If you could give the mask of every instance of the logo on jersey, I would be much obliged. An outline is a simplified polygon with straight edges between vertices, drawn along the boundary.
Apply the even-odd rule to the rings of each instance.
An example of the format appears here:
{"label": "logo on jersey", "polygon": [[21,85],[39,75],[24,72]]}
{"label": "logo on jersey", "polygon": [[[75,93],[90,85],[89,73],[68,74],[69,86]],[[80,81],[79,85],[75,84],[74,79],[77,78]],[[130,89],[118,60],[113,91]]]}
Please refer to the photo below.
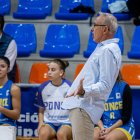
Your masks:
{"label": "logo on jersey", "polygon": [[10,95],[9,94],[9,90],[6,90],[6,96]]}
{"label": "logo on jersey", "polygon": [[121,95],[118,91],[116,94],[116,99],[120,99],[121,97]]}
{"label": "logo on jersey", "polygon": [[51,97],[51,95],[49,94],[47,94],[47,97]]}

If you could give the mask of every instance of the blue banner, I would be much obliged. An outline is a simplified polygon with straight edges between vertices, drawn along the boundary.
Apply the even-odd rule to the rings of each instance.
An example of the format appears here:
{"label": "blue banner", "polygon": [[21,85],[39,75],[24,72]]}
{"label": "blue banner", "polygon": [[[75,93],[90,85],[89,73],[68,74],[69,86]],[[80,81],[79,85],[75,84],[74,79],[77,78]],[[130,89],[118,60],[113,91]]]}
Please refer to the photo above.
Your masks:
{"label": "blue banner", "polygon": [[34,107],[34,102],[37,91],[37,88],[33,87],[30,87],[26,88],[21,88],[21,112],[20,117],[17,122],[17,136],[32,137],[39,135],[37,134],[38,120],[38,109],[35,105]]}

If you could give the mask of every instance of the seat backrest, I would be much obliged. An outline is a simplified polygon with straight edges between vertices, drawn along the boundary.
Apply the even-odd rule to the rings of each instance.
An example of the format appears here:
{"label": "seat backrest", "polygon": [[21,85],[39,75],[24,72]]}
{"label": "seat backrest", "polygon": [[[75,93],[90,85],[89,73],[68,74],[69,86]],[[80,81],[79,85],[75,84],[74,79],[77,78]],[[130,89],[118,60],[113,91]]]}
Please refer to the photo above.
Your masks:
{"label": "seat backrest", "polygon": [[36,52],[37,44],[36,37],[36,33],[34,24],[6,24],[5,29],[4,27],[4,32],[5,32],[13,37],[16,41],[18,49],[21,49],[18,47],[21,47],[25,49],[29,49],[32,52]]}
{"label": "seat backrest", "polygon": [[82,63],[78,64],[75,70],[74,76],[74,80],[76,78],[79,73],[82,69],[84,65],[85,64]]}
{"label": "seat backrest", "polygon": [[4,7],[9,4],[10,4],[10,0],[0,0],[0,6]]}
{"label": "seat backrest", "polygon": [[80,46],[80,42],[79,31],[77,25],[73,25],[61,24],[63,25],[55,24],[51,25],[53,24],[49,25],[46,35],[44,47],[46,49],[48,49],[49,46],[49,49],[54,48],[58,48],[58,50],[68,48],[70,51],[71,49],[76,53],[80,52],[79,51]]}
{"label": "seat backrest", "polygon": [[140,85],[140,64],[125,64],[123,65],[121,70],[123,79],[130,85]]}
{"label": "seat backrest", "polygon": [[15,83],[20,83],[21,82],[21,78],[19,66],[16,62],[16,70]]}
{"label": "seat backrest", "polygon": [[117,32],[116,32],[114,37],[117,38],[119,38],[119,44],[118,42],[121,52],[122,55],[123,53],[124,47],[124,43],[123,32],[121,26],[118,26]]}
{"label": "seat backrest", "polygon": [[29,83],[33,83],[40,84],[48,80],[49,80],[47,75],[48,71],[48,64],[47,63],[43,63],[37,62],[39,63],[34,63],[31,68],[29,78]]}
{"label": "seat backrest", "polygon": [[44,9],[46,5],[51,4],[51,0],[19,0],[19,2],[21,5],[25,5],[25,3],[27,7],[30,6],[35,8],[35,7],[39,8],[43,8],[44,6]]}
{"label": "seat backrest", "polygon": [[93,8],[94,6],[94,0],[68,0],[68,3],[71,8],[74,8],[80,5],[81,4],[85,6],[89,6]]}
{"label": "seat backrest", "polygon": [[102,12],[107,12],[108,10],[108,4],[109,4],[113,1],[111,0],[102,0],[101,9]]}
{"label": "seat backrest", "polygon": [[131,51],[137,51],[135,52],[140,51],[140,26],[136,26],[133,34],[131,47]]}
{"label": "seat backrest", "polygon": [[85,6],[89,6],[92,7],[93,11],[94,9],[94,0],[66,0],[68,1],[64,0],[60,0],[60,7],[59,11],[62,12],[69,13],[69,10],[75,8],[81,4]]}
{"label": "seat backrest", "polygon": [[10,0],[0,0],[0,15],[3,15],[11,13],[10,12],[11,7],[11,3]]}

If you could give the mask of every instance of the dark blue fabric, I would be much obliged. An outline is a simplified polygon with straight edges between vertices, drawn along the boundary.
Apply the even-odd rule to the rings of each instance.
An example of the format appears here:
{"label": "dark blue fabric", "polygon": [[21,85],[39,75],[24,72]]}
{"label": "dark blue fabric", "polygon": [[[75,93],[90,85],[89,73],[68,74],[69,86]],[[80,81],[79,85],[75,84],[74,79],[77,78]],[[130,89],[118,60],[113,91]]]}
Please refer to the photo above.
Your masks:
{"label": "dark blue fabric", "polygon": [[[6,50],[7,50],[10,43],[13,39],[12,37],[7,34],[3,32],[2,37],[0,39],[0,56],[5,56]],[[8,78],[14,82],[15,82],[15,78],[16,68],[16,61],[15,63],[12,70],[8,73]]]}
{"label": "dark blue fabric", "polygon": [[5,33],[3,33],[1,38],[0,41],[0,56],[4,56],[9,45],[12,40],[12,37],[11,37]]}

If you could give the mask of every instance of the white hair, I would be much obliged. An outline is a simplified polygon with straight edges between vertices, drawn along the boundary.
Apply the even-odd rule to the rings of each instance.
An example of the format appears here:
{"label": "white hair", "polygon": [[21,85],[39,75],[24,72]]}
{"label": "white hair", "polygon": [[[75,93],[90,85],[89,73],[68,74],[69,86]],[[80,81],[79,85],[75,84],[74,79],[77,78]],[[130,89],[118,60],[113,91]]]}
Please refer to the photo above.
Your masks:
{"label": "white hair", "polygon": [[115,18],[112,14],[108,13],[99,12],[99,15],[104,17],[104,24],[108,26],[110,33],[116,33],[118,26],[117,20],[116,17]]}

